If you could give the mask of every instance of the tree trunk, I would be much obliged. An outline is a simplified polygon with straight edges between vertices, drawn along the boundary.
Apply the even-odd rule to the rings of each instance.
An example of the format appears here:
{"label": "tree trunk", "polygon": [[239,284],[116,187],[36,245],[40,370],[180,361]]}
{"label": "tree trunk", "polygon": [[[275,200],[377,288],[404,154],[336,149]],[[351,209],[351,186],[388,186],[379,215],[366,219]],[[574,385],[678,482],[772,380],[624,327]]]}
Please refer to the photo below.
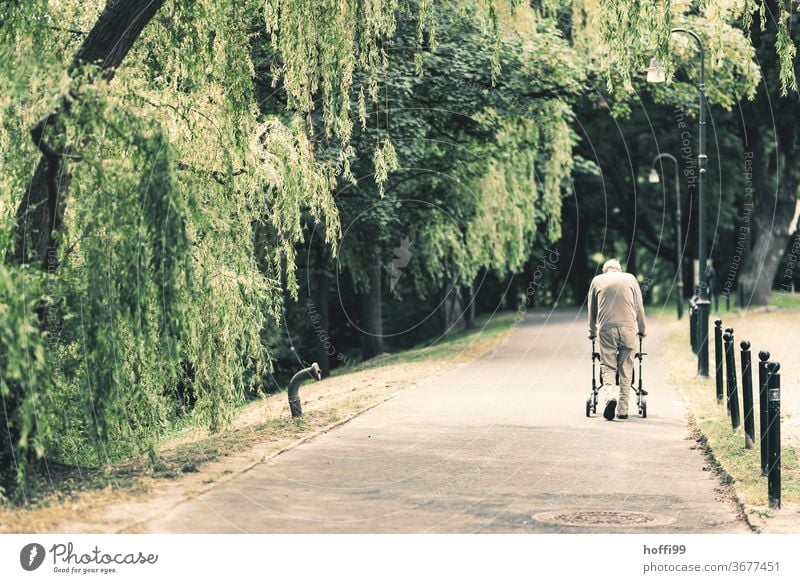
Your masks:
{"label": "tree trunk", "polygon": [[[69,104],[65,99],[60,108],[37,123],[31,131],[32,139],[42,154],[27,192],[20,203],[16,212],[17,224],[16,241],[13,260],[18,263],[25,264],[37,259],[42,262],[45,269],[54,269],[56,243],[54,235],[61,228],[70,180],[66,162],[71,156],[70,150],[64,143],[64,128],[60,118],[62,113],[69,110]],[[130,0],[125,2],[109,0],[97,21],[76,52],[68,69],[70,73],[87,64],[99,65],[105,80],[111,80],[115,72],[143,30],[163,4],[165,0]],[[70,96],[79,100],[79,91],[73,89]]]}
{"label": "tree trunk", "polygon": [[774,104],[778,119],[776,151],[764,144],[763,140],[755,140],[759,147],[753,153],[753,173],[756,232],[752,249],[748,253],[739,279],[740,293],[745,305],[765,305],[769,303],[773,285],[790,236],[789,229],[796,210],[800,183],[800,169],[795,161],[800,148],[800,136],[794,122],[784,118],[790,114],[800,112],[796,103],[790,103],[788,98],[777,98]]}
{"label": "tree trunk", "polygon": [[628,223],[630,229],[628,233],[629,243],[628,255],[625,261],[626,264],[625,269],[627,272],[638,276],[637,243],[637,234],[635,228],[637,224],[636,219],[636,206],[634,202],[628,205],[629,210]]}
{"label": "tree trunk", "polygon": [[362,297],[362,314],[361,327],[362,358],[366,360],[384,353],[383,338],[382,313],[382,268],[376,254],[376,260],[369,268],[369,289]]}
{"label": "tree trunk", "polygon": [[[776,23],[768,17],[762,26],[754,21],[751,34],[765,81],[759,85],[756,99],[743,105],[744,119],[751,120],[751,126],[743,134],[745,145],[753,154],[753,173],[755,216],[753,247],[747,255],[739,279],[739,289],[744,305],[763,305],[769,303],[772,289],[790,235],[788,228],[795,213],[800,182],[800,170],[796,161],[800,148],[800,133],[796,124],[800,111],[800,104],[795,95],[781,96],[777,90],[779,66],[775,52]],[[798,30],[799,19],[796,13],[791,16],[790,29],[793,43],[800,41]],[[777,1],[767,0],[767,14],[777,14]],[[775,141],[769,131],[764,137],[765,128],[775,127]]]}
{"label": "tree trunk", "polygon": [[458,290],[458,286],[453,286],[447,296],[443,306],[447,306],[445,313],[445,326],[443,331],[446,336],[450,334],[457,326],[462,318],[463,309],[461,295]]}
{"label": "tree trunk", "polygon": [[[752,248],[747,250],[738,281],[738,292],[743,304],[753,306],[768,304],[777,273],[790,236],[789,228],[796,211],[800,173],[795,161],[797,153],[800,149],[798,133],[793,123],[786,122],[777,128],[777,151],[758,137],[752,141],[753,151],[754,219],[751,226],[755,231]],[[786,102],[786,98],[777,98],[774,104],[780,118],[784,108],[790,107]]]}
{"label": "tree trunk", "polygon": [[474,328],[475,322],[475,305],[476,301],[475,292],[475,286],[474,282],[470,282],[469,286],[463,288],[463,303],[466,307],[464,319],[465,329],[468,330]]}
{"label": "tree trunk", "polygon": [[461,315],[461,300],[458,286],[451,286],[449,280],[445,279],[441,288],[437,293],[439,319],[443,336],[448,336],[452,331]]}
{"label": "tree trunk", "polygon": [[778,179],[780,183],[771,190],[756,192],[757,230],[752,248],[747,255],[739,280],[741,298],[745,306],[764,305],[769,303],[776,276],[790,237],[789,227],[796,211],[800,174],[794,166],[793,160],[787,161],[785,157],[782,163],[783,169]]}
{"label": "tree trunk", "polygon": [[562,254],[567,257],[572,257],[575,267],[571,269],[569,263],[565,262],[558,266],[559,272],[559,280],[566,280],[571,274],[574,299],[575,305],[581,305],[586,300],[590,283],[592,276],[589,269],[588,260],[589,253],[586,248],[586,235],[587,227],[582,225],[578,222],[574,227],[575,231],[575,242],[574,255],[572,249],[568,245],[563,245]]}

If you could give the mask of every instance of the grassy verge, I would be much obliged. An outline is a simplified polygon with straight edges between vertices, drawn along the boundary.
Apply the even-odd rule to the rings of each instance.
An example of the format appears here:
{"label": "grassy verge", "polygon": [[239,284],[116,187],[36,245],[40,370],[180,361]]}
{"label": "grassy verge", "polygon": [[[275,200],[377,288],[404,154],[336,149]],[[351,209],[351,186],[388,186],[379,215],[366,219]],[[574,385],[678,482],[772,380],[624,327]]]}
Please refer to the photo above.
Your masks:
{"label": "grassy verge", "polygon": [[[670,366],[671,381],[679,386],[690,409],[690,419],[698,439],[703,442],[719,466],[718,470],[731,482],[739,500],[751,512],[760,512],[762,517],[768,513],[763,509],[767,506],[766,479],[760,476],[760,452],[758,441],[752,450],[745,449],[743,427],[733,431],[725,406],[717,403],[714,377],[703,379],[696,377],[696,362],[689,347],[688,320],[667,324],[668,332],[665,348],[665,357]],[[782,462],[783,502],[800,502],[800,466],[798,462],[797,449],[784,441],[782,452]],[[748,333],[757,336],[761,334],[769,336],[768,328],[772,325],[768,320],[754,316],[739,316],[742,330],[746,325]],[[710,356],[713,370],[714,350],[712,341]],[[756,437],[759,433],[758,418],[756,414]],[[793,416],[792,411],[787,411],[789,421]],[[732,323],[730,315],[724,325]],[[737,345],[737,367],[739,362]]]}
{"label": "grassy verge", "polygon": [[800,293],[777,292],[773,292],[771,300],[771,305],[781,309],[800,309]]}
{"label": "grassy verge", "polygon": [[458,333],[435,345],[407,350],[372,363],[346,368],[322,382],[305,384],[301,389],[304,415],[301,419],[292,419],[289,414],[285,391],[243,406],[230,426],[214,434],[195,428],[176,433],[159,448],[156,462],[140,459],[98,468],[79,468],[50,464],[42,478],[28,490],[26,507],[0,507],[0,532],[114,532],[128,530],[145,517],[165,511],[181,500],[198,493],[254,464],[279,453],[301,440],[326,430],[382,402],[400,390],[492,352],[500,345],[512,328],[515,314],[504,314],[478,322],[475,331]]}

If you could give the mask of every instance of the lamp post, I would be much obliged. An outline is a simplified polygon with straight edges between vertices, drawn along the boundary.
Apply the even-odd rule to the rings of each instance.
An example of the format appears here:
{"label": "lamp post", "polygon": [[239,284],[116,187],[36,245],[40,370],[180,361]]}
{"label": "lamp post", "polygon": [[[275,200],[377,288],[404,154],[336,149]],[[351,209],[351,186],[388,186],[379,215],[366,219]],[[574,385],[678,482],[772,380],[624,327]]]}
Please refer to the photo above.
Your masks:
{"label": "lamp post", "polygon": [[[698,87],[699,99],[699,136],[698,169],[699,173],[698,194],[698,229],[699,233],[698,250],[700,269],[700,276],[699,297],[697,304],[699,314],[698,323],[698,339],[699,343],[698,360],[698,375],[702,377],[708,377],[709,361],[708,333],[709,327],[710,305],[708,297],[707,266],[706,221],[705,186],[707,163],[705,131],[706,127],[705,116],[706,112],[704,46],[699,36],[694,32],[685,28],[673,28],[669,34],[681,33],[689,35],[696,41],[700,55],[700,74]],[[666,77],[663,65],[659,60],[654,58],[651,62],[647,74],[647,81],[653,83],[664,82]]]}
{"label": "lamp post", "polygon": [[668,153],[662,153],[655,156],[651,164],[651,169],[648,178],[649,182],[655,184],[660,183],[660,176],[656,168],[656,163],[662,158],[667,158],[671,160],[675,167],[675,196],[676,242],[677,268],[677,309],[678,319],[681,319],[683,314],[683,290],[684,286],[683,277],[683,249],[681,244],[682,238],[682,223],[680,189],[679,168],[677,159],[672,155]]}

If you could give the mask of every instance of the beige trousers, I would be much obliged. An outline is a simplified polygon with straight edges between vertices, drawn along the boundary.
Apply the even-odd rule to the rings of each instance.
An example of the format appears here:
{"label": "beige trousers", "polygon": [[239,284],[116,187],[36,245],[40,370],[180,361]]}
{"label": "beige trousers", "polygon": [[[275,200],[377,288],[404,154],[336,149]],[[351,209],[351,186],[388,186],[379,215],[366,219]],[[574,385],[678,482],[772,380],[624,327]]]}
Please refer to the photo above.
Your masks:
{"label": "beige trousers", "polygon": [[604,403],[614,397],[615,372],[619,374],[619,394],[616,412],[620,415],[627,415],[630,389],[633,382],[633,358],[637,341],[637,332],[636,328],[625,326],[611,326],[600,330],[598,337],[599,341],[601,389],[604,393],[601,397]]}

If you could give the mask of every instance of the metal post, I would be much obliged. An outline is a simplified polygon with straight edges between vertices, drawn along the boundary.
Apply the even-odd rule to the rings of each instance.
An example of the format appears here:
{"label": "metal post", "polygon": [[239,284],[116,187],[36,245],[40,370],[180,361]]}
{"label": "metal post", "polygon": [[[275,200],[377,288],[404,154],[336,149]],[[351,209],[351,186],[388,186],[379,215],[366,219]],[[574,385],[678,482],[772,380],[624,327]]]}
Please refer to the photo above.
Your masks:
{"label": "metal post", "polygon": [[781,508],[781,471],[780,416],[780,363],[768,363],[769,391],[768,399],[769,409],[769,458],[768,481],[768,490],[769,508]]}
{"label": "metal post", "polygon": [[291,415],[293,418],[302,416],[302,409],[301,400],[299,394],[299,387],[304,380],[309,379],[321,380],[321,369],[315,361],[311,366],[299,371],[291,378],[288,389],[288,399]]}
{"label": "metal post", "polygon": [[759,366],[758,370],[759,386],[759,413],[761,461],[761,475],[766,477],[768,469],[769,444],[767,431],[768,425],[768,388],[767,363],[771,354],[767,351],[761,351],[759,354]]}
{"label": "metal post", "polygon": [[730,291],[729,289],[725,295],[725,299],[726,311],[730,311]]}
{"label": "metal post", "polygon": [[677,300],[678,320],[682,319],[683,315],[683,299],[684,291],[683,268],[683,248],[682,244],[683,238],[682,215],[681,206],[680,183],[678,163],[675,159],[675,181],[676,227],[677,243],[676,252],[678,256],[677,261]]}
{"label": "metal post", "polygon": [[754,444],[755,434],[753,412],[753,393],[751,363],[750,342],[745,340],[740,343],[741,353],[742,387],[744,417],[745,449],[752,449]]}
{"label": "metal post", "polygon": [[709,354],[708,337],[710,310],[710,304],[709,300],[701,297],[697,302],[698,311],[697,324],[697,344],[698,366],[698,376],[706,378],[709,376]]}
{"label": "metal post", "polygon": [[723,340],[724,346],[723,351],[725,358],[725,406],[727,414],[730,416],[731,411],[730,406],[730,391],[729,356],[729,350],[731,342],[731,335],[726,331],[723,335]]}
{"label": "metal post", "polygon": [[723,337],[725,342],[726,360],[726,371],[728,394],[728,403],[731,420],[732,429],[735,430],[740,426],[740,418],[738,398],[734,344],[733,328],[727,328]]}
{"label": "metal post", "polygon": [[715,322],[715,327],[714,331],[715,337],[715,363],[716,385],[716,392],[717,402],[720,403],[724,400],[723,379],[723,356],[721,319],[717,319]]}
{"label": "metal post", "polygon": [[698,205],[699,241],[698,251],[701,269],[700,278],[701,295],[698,302],[699,310],[699,330],[698,375],[702,377],[708,377],[709,352],[708,347],[708,338],[710,307],[708,300],[707,261],[706,211],[705,190],[707,158],[705,138],[706,126],[705,116],[706,112],[704,46],[699,36],[687,30],[696,40],[700,51],[699,108],[698,122],[699,126],[699,141],[698,164],[699,168]]}
{"label": "metal post", "polygon": [[705,54],[704,45],[701,38],[694,31],[684,28],[673,28],[670,33],[682,33],[687,34],[695,40],[699,49],[700,67],[698,90],[699,101],[698,122],[698,138],[699,142],[698,159],[699,178],[698,183],[698,255],[700,267],[700,295],[697,303],[699,312],[698,317],[698,336],[697,341],[698,375],[702,377],[708,377],[709,350],[708,341],[710,307],[707,276],[707,250],[705,185],[707,169],[706,140],[706,127],[705,62]]}

